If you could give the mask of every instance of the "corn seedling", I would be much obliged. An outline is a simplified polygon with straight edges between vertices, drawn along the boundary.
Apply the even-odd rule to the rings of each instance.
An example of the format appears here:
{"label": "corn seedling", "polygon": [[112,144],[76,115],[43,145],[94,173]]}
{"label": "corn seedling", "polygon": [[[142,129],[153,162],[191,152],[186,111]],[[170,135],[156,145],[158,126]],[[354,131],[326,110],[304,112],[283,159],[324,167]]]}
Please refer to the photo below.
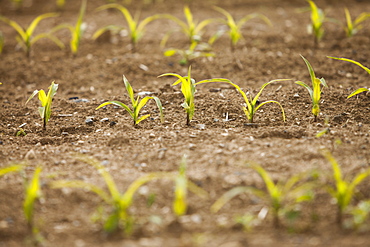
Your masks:
{"label": "corn seedling", "polygon": [[254,164],[250,166],[259,174],[266,186],[267,192],[250,186],[242,186],[236,187],[230,190],[223,195],[212,205],[211,210],[214,213],[218,211],[229,201],[236,196],[243,193],[250,193],[263,199],[266,201],[272,212],[273,216],[273,222],[275,227],[281,226],[279,217],[282,212],[288,213],[295,209],[295,206],[303,202],[312,200],[314,196],[313,187],[314,189],[314,183],[310,182],[301,182],[304,178],[305,174],[300,174],[290,177],[285,184],[280,182],[274,183],[269,174],[259,165]]}
{"label": "corn seedling", "polygon": [[328,150],[323,150],[322,153],[325,158],[331,163],[333,172],[333,176],[335,184],[335,186],[328,186],[328,191],[332,197],[335,201],[337,206],[337,223],[342,225],[343,220],[343,216],[347,208],[350,204],[353,197],[356,191],[356,187],[365,179],[370,175],[370,169],[368,169],[363,172],[358,173],[353,179],[352,181],[347,180],[343,178],[342,172],[340,166]]}
{"label": "corn seedling", "polygon": [[[350,62],[357,65],[363,69],[370,74],[370,69],[366,67],[360,63],[356,61],[350,59],[344,58],[332,57],[328,56],[328,58],[339,60]],[[370,90],[370,89],[366,88],[359,88],[350,94],[347,98],[350,98],[360,93],[365,92],[369,92]]]}
{"label": "corn seedling", "polygon": [[252,100],[252,97],[248,98],[246,94],[240,87],[229,80],[228,79],[220,78],[213,78],[215,79],[210,79],[199,82],[195,84],[199,84],[211,82],[224,82],[229,84],[236,88],[237,90],[242,96],[245,102],[246,106],[243,106],[243,110],[246,116],[250,123],[253,123],[255,113],[256,113],[259,108],[266,104],[270,103],[274,103],[279,105],[282,113],[282,116],[284,123],[286,119],[284,110],[282,106],[279,102],[272,100],[265,101],[261,103],[258,100],[261,94],[265,87],[274,82],[276,82],[287,81],[291,79],[280,79],[272,80],[262,85],[261,89],[260,90]]}
{"label": "corn seedling", "polygon": [[301,81],[296,81],[295,83],[306,88],[309,93],[310,97],[312,101],[312,113],[314,116],[314,121],[317,122],[317,119],[320,112],[320,107],[319,107],[322,90],[321,89],[321,84],[326,87],[327,87],[327,85],[325,79],[323,78],[320,79],[316,77],[313,69],[311,65],[308,60],[301,55],[302,58],[306,64],[307,67],[310,75],[312,84],[312,88],[308,86],[308,85]]}
{"label": "corn seedling", "polygon": [[[213,19],[207,19],[200,22],[194,20],[191,11],[189,7],[185,6],[184,9],[184,13],[186,20],[186,22],[170,14],[162,14],[161,17],[174,21],[180,28],[181,30],[189,40],[189,44],[198,43],[201,41],[203,33],[203,29],[210,24],[215,22],[217,20]],[[161,46],[164,47],[166,43],[173,31],[168,31],[164,37],[161,42]]]}
{"label": "corn seedling", "polygon": [[164,120],[163,113],[163,109],[162,104],[159,98],[155,96],[147,96],[140,100],[140,96],[138,96],[135,101],[134,94],[134,93],[133,89],[128,81],[124,75],[123,76],[123,80],[127,91],[131,100],[132,106],[132,110],[125,104],[121,102],[117,101],[110,101],[103,103],[96,108],[96,110],[107,105],[111,104],[122,107],[123,108],[129,113],[133,120],[135,125],[139,124],[141,121],[149,117],[151,115],[149,114],[139,117],[140,110],[145,106],[150,99],[156,100],[155,101],[160,112],[160,117],[162,124]]}
{"label": "corn seedling", "polygon": [[182,158],[178,175],[174,176],[175,188],[174,195],[173,208],[173,212],[177,215],[175,216],[180,216],[186,214],[187,210],[187,198],[188,190],[192,191],[195,194],[200,197],[204,199],[208,198],[208,193],[190,181],[186,175],[187,161],[187,157],[185,154]]}
{"label": "corn seedling", "polygon": [[74,26],[70,24],[62,24],[57,26],[51,30],[51,33],[55,32],[62,29],[67,29],[71,32],[70,48],[73,55],[76,56],[77,53],[79,48],[80,43],[85,27],[84,28],[83,18],[85,14],[86,10],[87,0],[83,0],[81,6],[78,19],[75,25],[76,26]]}
{"label": "corn seedling", "polygon": [[17,39],[18,42],[23,48],[25,50],[28,57],[30,56],[31,47],[34,43],[43,38],[47,38],[51,40],[63,50],[64,46],[62,42],[56,37],[50,33],[42,33],[35,36],[33,36],[33,34],[36,28],[40,21],[47,18],[54,17],[58,16],[60,14],[54,13],[47,13],[39,16],[34,19],[28,27],[26,30],[17,23],[5,17],[0,15],[0,20],[11,26],[14,30],[15,29],[18,34]]}
{"label": "corn seedling", "polygon": [[346,24],[344,27],[345,32],[347,37],[351,37],[357,33],[358,31],[362,29],[362,27],[361,23],[370,18],[370,12],[365,12],[361,13],[353,22],[349,11],[346,7],[344,10],[345,12],[346,20]]}
{"label": "corn seedling", "polygon": [[216,55],[214,53],[210,51],[210,47],[207,44],[203,43],[199,44],[195,42],[194,42],[190,45],[189,49],[167,49],[164,53],[164,55],[168,57],[177,54],[181,56],[181,60],[178,62],[182,65],[186,65],[196,58],[205,57],[212,57]]}
{"label": "corn seedling", "polygon": [[34,205],[37,199],[40,198],[41,194],[40,179],[40,174],[42,170],[42,168],[41,167],[37,167],[31,180],[26,184],[25,199],[23,205],[24,214],[28,224],[29,229],[31,230],[34,235],[37,234],[37,230],[34,224]]}
{"label": "corn seedling", "polygon": [[41,107],[38,108],[40,115],[43,120],[43,129],[46,130],[46,126],[51,116],[51,108],[53,97],[54,97],[56,93],[58,88],[58,84],[54,84],[54,80],[49,87],[49,89],[47,95],[46,95],[44,90],[35,90],[26,102],[26,104],[36,95],[38,94],[38,97],[41,104]]}
{"label": "corn seedling", "polygon": [[[150,16],[146,18],[139,22],[139,14],[137,14],[133,18],[128,9],[123,6],[118,4],[113,3],[111,4],[104,5],[96,9],[100,11],[108,9],[117,9],[122,13],[126,20],[128,27],[129,34],[133,48],[134,50],[137,43],[143,36],[145,32],[145,27],[151,22],[162,17],[158,14],[156,15]],[[106,31],[112,31],[117,32],[117,30],[122,30],[126,28],[120,26],[114,25],[110,25],[97,30],[92,37],[94,41],[96,39]]]}
{"label": "corn seedling", "polygon": [[56,5],[59,10],[62,10],[64,8],[65,4],[65,0],[56,0]]}
{"label": "corn seedling", "polygon": [[120,193],[113,179],[107,170],[95,159],[83,156],[79,156],[79,160],[91,165],[97,169],[103,178],[109,191],[109,195],[105,190],[90,183],[79,181],[68,181],[64,180],[56,181],[51,184],[51,188],[63,188],[67,187],[74,188],[82,188],[95,193],[107,204],[111,207],[111,212],[109,216],[104,219],[104,230],[108,232],[112,232],[119,228],[123,228],[126,234],[130,234],[133,231],[134,217],[130,214],[129,209],[133,202],[134,196],[140,187],[151,181],[161,179],[169,179],[174,180],[176,184],[175,189],[175,198],[173,206],[174,212],[178,215],[184,214],[186,210],[186,189],[183,188],[188,188],[198,194],[207,194],[205,192],[194,184],[187,180],[184,173],[185,169],[181,168],[179,175],[161,172],[147,174],[139,178],[132,182],[124,193]]}
{"label": "corn seedling", "polygon": [[314,2],[310,0],[307,0],[308,4],[309,3],[311,11],[311,25],[309,25],[309,32],[314,34],[315,40],[315,45],[317,45],[322,38],[324,34],[323,23],[324,23],[326,19],[325,14],[322,9],[318,8]]}
{"label": "corn seedling", "polygon": [[267,25],[272,26],[272,24],[270,20],[265,16],[264,15],[255,13],[247,15],[240,19],[240,20],[236,21],[230,13],[223,9],[219,7],[214,7],[214,9],[222,14],[226,17],[226,21],[225,19],[219,19],[220,22],[228,26],[229,31],[228,32],[229,37],[231,42],[231,47],[233,51],[240,40],[241,39],[243,39],[242,31],[241,30],[245,23],[254,18],[259,18],[263,20]]}
{"label": "corn seedling", "polygon": [[4,45],[4,37],[2,32],[0,30],[0,55],[2,53]]}
{"label": "corn seedling", "polygon": [[351,221],[345,222],[345,225],[349,228],[353,228],[357,230],[366,230],[364,226],[365,222],[369,219],[370,213],[370,200],[365,200],[367,201],[361,201],[355,206],[351,208],[350,213],[353,217]]}
{"label": "corn seedling", "polygon": [[23,5],[23,0],[10,0],[13,2],[14,6],[17,11],[20,11]]}
{"label": "corn seedling", "polygon": [[[186,76],[182,76],[178,74],[174,73],[166,73],[159,76],[157,77],[169,76],[173,76],[179,78],[171,85],[173,86],[177,85],[181,83],[181,91],[184,97],[184,102],[181,106],[185,109],[187,116],[186,124],[189,125],[193,117],[195,109],[194,100],[194,95],[196,91],[195,87],[197,84],[193,78],[191,78],[191,65],[188,70],[188,75]],[[213,80],[203,80],[202,83],[210,82]]]}
{"label": "corn seedling", "polygon": [[18,172],[22,170],[24,166],[25,165],[13,165],[8,167],[2,168],[0,170],[0,177],[6,174],[13,172]]}

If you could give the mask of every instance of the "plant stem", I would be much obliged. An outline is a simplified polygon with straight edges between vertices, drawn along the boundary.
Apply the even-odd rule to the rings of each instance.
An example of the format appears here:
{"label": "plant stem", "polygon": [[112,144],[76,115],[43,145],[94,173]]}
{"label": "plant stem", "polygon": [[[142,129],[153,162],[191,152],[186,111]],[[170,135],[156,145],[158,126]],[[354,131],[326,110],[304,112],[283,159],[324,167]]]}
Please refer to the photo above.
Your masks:
{"label": "plant stem", "polygon": [[186,125],[189,126],[190,126],[190,118],[189,114],[187,114],[187,118]]}

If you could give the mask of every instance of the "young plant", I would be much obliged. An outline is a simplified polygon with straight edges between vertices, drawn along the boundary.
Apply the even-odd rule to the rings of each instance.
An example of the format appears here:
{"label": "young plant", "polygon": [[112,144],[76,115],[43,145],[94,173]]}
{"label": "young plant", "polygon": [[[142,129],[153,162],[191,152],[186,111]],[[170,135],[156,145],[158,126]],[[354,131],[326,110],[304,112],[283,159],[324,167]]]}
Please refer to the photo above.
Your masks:
{"label": "young plant", "polygon": [[70,47],[73,56],[76,56],[78,51],[80,42],[85,28],[83,24],[83,18],[86,11],[87,0],[83,0],[81,6],[78,19],[75,25],[76,26],[74,26],[70,24],[62,24],[57,26],[51,30],[51,34],[52,33],[65,28],[69,30],[71,34]]}
{"label": "young plant", "polygon": [[[185,109],[187,115],[186,124],[189,125],[193,117],[195,109],[194,100],[194,95],[196,91],[195,87],[197,84],[193,78],[191,78],[191,66],[189,66],[188,72],[188,76],[182,76],[178,74],[174,73],[166,73],[159,76],[157,77],[169,76],[173,76],[179,78],[171,85],[174,86],[181,83],[181,91],[184,97],[184,102],[181,106]],[[203,83],[207,82],[211,82],[211,80],[204,80]]]}
{"label": "young plant", "polygon": [[[176,24],[180,26],[181,30],[189,40],[189,44],[198,43],[201,41],[203,33],[203,29],[210,24],[215,22],[217,20],[213,19],[207,19],[200,22],[194,21],[193,16],[191,12],[189,7],[185,6],[184,9],[184,13],[186,20],[186,22],[170,14],[162,14],[161,17],[174,21]],[[172,31],[171,31],[166,34],[162,40],[161,45],[163,48],[172,33]]]}
{"label": "young plant", "polygon": [[[327,56],[329,58],[339,60],[350,62],[357,65],[363,69],[370,74],[370,69],[366,67],[360,63],[356,61],[350,59],[344,58],[333,57]],[[370,91],[370,89],[366,88],[359,88],[350,94],[347,98],[350,98],[358,94],[363,92],[367,92]]]}
{"label": "young plant", "polygon": [[62,10],[64,8],[65,4],[65,0],[56,0],[56,5],[59,10]]}
{"label": "young plant", "polygon": [[272,26],[272,24],[270,20],[265,16],[264,15],[255,13],[247,15],[242,18],[238,21],[235,21],[233,17],[230,13],[223,9],[219,7],[214,7],[214,9],[222,14],[226,17],[226,21],[225,19],[219,19],[220,22],[228,26],[229,31],[228,32],[229,37],[231,42],[231,47],[233,51],[240,39],[243,39],[242,31],[241,30],[245,23],[254,18],[259,18],[263,20],[267,25]]}
{"label": "young plant", "polygon": [[347,222],[347,227],[355,228],[357,230],[361,230],[361,229],[366,221],[369,219],[370,213],[370,200],[364,200],[366,201],[361,201],[355,206],[350,210],[351,215],[352,213],[353,219],[348,224]]}
{"label": "young plant", "polygon": [[[160,14],[150,16],[139,22],[139,13],[133,18],[128,9],[123,6],[118,4],[113,3],[111,4],[104,5],[96,9],[100,11],[113,8],[118,10],[122,13],[125,18],[128,25],[128,29],[131,42],[134,50],[138,42],[143,36],[145,32],[145,27],[151,22],[162,17]],[[126,28],[120,26],[114,25],[109,25],[96,31],[92,37],[94,41],[96,39],[106,31],[113,31],[122,30]]]}
{"label": "young plant", "polygon": [[282,106],[279,102],[273,100],[269,100],[261,103],[258,100],[261,94],[265,87],[274,82],[287,81],[291,79],[280,79],[272,80],[262,85],[261,89],[260,90],[252,100],[252,96],[251,95],[249,100],[246,94],[240,87],[229,80],[228,79],[220,78],[216,78],[214,79],[210,79],[199,82],[195,84],[199,84],[211,82],[224,82],[229,84],[235,87],[237,90],[242,96],[245,102],[246,106],[247,107],[243,106],[243,110],[246,116],[250,123],[253,123],[255,113],[256,113],[259,108],[266,104],[270,103],[274,103],[279,105],[281,109],[282,113],[284,123],[286,119],[284,110]]}
{"label": "young plant", "polygon": [[41,104],[41,107],[38,108],[40,115],[43,120],[43,129],[46,130],[46,126],[51,116],[51,108],[53,97],[54,97],[56,93],[58,88],[58,84],[54,84],[54,80],[49,87],[49,89],[47,95],[46,95],[44,90],[35,90],[32,94],[28,99],[25,104],[27,104],[34,96],[38,94],[38,97]]}
{"label": "young plant", "polygon": [[365,12],[361,13],[353,22],[349,11],[346,7],[344,10],[345,11],[346,21],[346,26],[344,26],[344,29],[347,37],[351,37],[357,33],[358,31],[362,29],[362,27],[361,23],[370,18],[370,12]]}
{"label": "young plant", "polygon": [[14,172],[18,172],[22,170],[24,166],[25,165],[13,165],[11,166],[10,166],[3,168],[0,169],[0,177],[8,173]]}
{"label": "young plant", "polygon": [[162,124],[164,120],[163,115],[163,109],[162,104],[159,98],[155,96],[147,96],[140,100],[140,96],[138,96],[135,101],[134,94],[134,93],[133,89],[128,81],[124,75],[123,74],[123,79],[126,89],[131,100],[132,106],[132,110],[125,104],[121,102],[117,101],[110,101],[103,103],[96,108],[96,110],[107,105],[111,104],[119,106],[123,108],[129,113],[133,120],[135,125],[139,124],[141,121],[149,117],[151,115],[149,114],[139,117],[140,110],[145,106],[150,99],[156,100],[155,101],[160,112],[160,117]]}
{"label": "young plant", "polygon": [[309,32],[313,32],[315,39],[315,45],[318,45],[319,42],[322,38],[324,34],[323,23],[325,22],[326,18],[324,13],[322,9],[318,8],[314,2],[310,0],[307,0],[308,4],[309,3],[311,11],[311,24],[309,27]]}
{"label": "young plant", "polygon": [[321,89],[321,84],[326,87],[327,87],[327,85],[325,79],[323,78],[320,79],[316,77],[313,69],[311,65],[308,60],[301,55],[302,58],[306,64],[307,67],[310,75],[312,84],[312,88],[308,86],[308,85],[301,81],[296,81],[295,83],[306,88],[309,93],[310,97],[312,101],[312,113],[314,116],[314,121],[317,122],[317,119],[320,111],[320,107],[319,107],[322,90]]}
{"label": "young plant", "polygon": [[322,153],[325,158],[331,163],[333,171],[333,175],[335,186],[328,186],[328,190],[330,194],[336,202],[338,211],[337,212],[337,224],[342,225],[343,220],[343,216],[347,208],[350,204],[355,192],[356,192],[356,187],[366,178],[370,175],[370,169],[368,169],[363,172],[359,173],[354,177],[352,181],[347,180],[343,178],[342,172],[340,166],[328,150],[323,150]]}
{"label": "young plant", "polygon": [[31,180],[26,184],[25,199],[23,204],[23,208],[24,214],[28,224],[29,229],[31,230],[34,235],[38,233],[34,223],[34,205],[37,199],[41,196],[40,175],[42,169],[41,167],[37,167]]}
{"label": "young plant", "polygon": [[124,230],[126,234],[130,234],[132,232],[135,221],[134,217],[130,214],[129,209],[133,202],[134,196],[140,187],[151,181],[161,179],[170,179],[176,181],[175,198],[173,206],[174,212],[178,215],[184,214],[186,210],[186,191],[184,194],[184,188],[188,188],[196,193],[200,193],[204,194],[205,192],[194,184],[187,180],[184,181],[184,172],[180,171],[179,175],[161,172],[147,174],[139,178],[132,182],[124,193],[120,193],[113,179],[110,174],[103,165],[102,165],[95,159],[84,156],[80,156],[79,159],[87,164],[91,165],[96,168],[103,178],[109,191],[109,194],[101,188],[96,186],[93,184],[82,181],[70,181],[64,180],[56,181],[51,184],[51,188],[62,188],[66,187],[77,188],[81,188],[93,192],[103,199],[103,201],[111,207],[110,215],[104,219],[104,230],[110,233],[120,228]]}
{"label": "young plant", "polygon": [[4,45],[4,37],[2,32],[0,30],[0,55],[2,53]]}
{"label": "young plant", "polygon": [[211,210],[214,213],[218,211],[229,201],[237,195],[248,192],[265,200],[272,212],[273,216],[273,223],[275,227],[280,227],[280,216],[281,212],[289,213],[295,210],[295,206],[303,202],[312,200],[314,196],[313,187],[314,189],[314,183],[310,182],[301,182],[304,178],[306,174],[300,174],[290,177],[285,183],[277,182],[275,184],[269,174],[259,165],[253,164],[251,166],[260,176],[265,184],[267,191],[265,191],[249,186],[244,186],[236,187],[230,190],[223,195],[212,205]]}
{"label": "young plant", "polygon": [[31,23],[27,29],[25,29],[22,27],[17,23],[5,17],[0,15],[0,20],[11,26],[18,34],[20,36],[17,36],[17,41],[21,44],[25,51],[28,57],[30,56],[31,48],[32,45],[39,40],[43,38],[47,38],[51,40],[55,43],[63,50],[64,46],[62,42],[57,38],[50,33],[42,33],[35,36],[33,36],[34,31],[41,20],[52,17],[55,17],[59,15],[58,13],[47,13],[39,16],[34,19]]}
{"label": "young plant", "polygon": [[181,56],[181,60],[178,62],[182,65],[186,65],[192,61],[193,60],[200,57],[212,57],[216,55],[212,52],[210,52],[210,47],[203,43],[199,44],[195,42],[194,42],[190,45],[189,49],[184,50],[182,49],[167,49],[164,53],[164,55],[168,57],[173,55],[178,54]]}
{"label": "young plant", "polygon": [[177,216],[181,216],[185,214],[186,214],[188,205],[187,202],[187,198],[188,190],[192,191],[194,193],[200,197],[204,199],[208,198],[208,193],[190,181],[186,175],[187,161],[187,157],[185,154],[182,158],[178,175],[174,176],[175,187],[173,205],[173,211],[176,215]]}

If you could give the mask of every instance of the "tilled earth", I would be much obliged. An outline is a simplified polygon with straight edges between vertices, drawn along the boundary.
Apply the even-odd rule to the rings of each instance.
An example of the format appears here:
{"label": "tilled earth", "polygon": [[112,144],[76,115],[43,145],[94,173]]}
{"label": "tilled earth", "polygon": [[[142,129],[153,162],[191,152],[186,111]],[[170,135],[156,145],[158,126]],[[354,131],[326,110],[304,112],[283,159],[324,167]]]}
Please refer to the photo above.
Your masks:
{"label": "tilled earth", "polygon": [[[128,37],[108,36],[93,42],[90,37],[97,28],[110,24],[126,24],[120,12],[111,11],[93,12],[105,1],[89,1],[85,19],[87,26],[77,57],[72,57],[68,49],[61,51],[49,40],[41,40],[32,47],[31,57],[27,58],[22,50],[16,48],[15,31],[1,21],[0,28],[6,38],[0,65],[0,127],[0,168],[26,161],[25,172],[0,177],[0,246],[26,246],[29,233],[22,209],[24,194],[24,177],[30,177],[37,166],[42,166],[42,199],[36,203],[35,222],[44,238],[42,244],[46,246],[307,246],[366,246],[370,239],[368,229],[361,231],[342,229],[336,224],[336,207],[324,187],[333,183],[330,164],[321,154],[320,149],[330,149],[348,179],[370,166],[369,138],[370,116],[369,95],[363,93],[350,99],[345,98],[356,88],[369,86],[369,75],[356,65],[326,58],[332,56],[351,58],[369,67],[370,24],[365,22],[363,29],[352,38],[346,38],[342,26],[329,22],[324,24],[326,31],[322,41],[316,47],[312,36],[307,33],[306,27],[310,21],[310,13],[302,11],[309,5],[305,2],[292,0],[286,1],[193,1],[189,5],[196,20],[223,17],[211,7],[216,5],[224,8],[237,18],[256,12],[266,15],[274,25],[270,27],[258,20],[248,21],[243,30],[244,38],[232,52],[227,36],[222,36],[213,46],[214,58],[198,58],[191,62],[192,75],[197,81],[209,78],[221,77],[230,79],[254,96],[266,81],[285,78],[293,80],[274,83],[265,88],[259,101],[275,100],[281,103],[286,113],[286,122],[282,121],[280,109],[277,104],[267,104],[258,111],[253,125],[249,124],[242,110],[243,99],[235,89],[226,84],[216,83],[198,85],[195,100],[196,111],[193,120],[187,127],[180,87],[170,85],[176,80],[170,77],[158,78],[160,74],[171,72],[186,75],[188,67],[179,64],[180,56],[165,57],[159,44],[166,31],[176,28],[175,24],[167,20],[158,20],[148,25],[147,31],[135,50],[129,45]],[[139,190],[130,212],[136,217],[134,233],[130,236],[105,234],[100,223],[92,221],[92,217],[104,202],[92,192],[76,189],[51,189],[51,181],[63,179],[89,182],[105,188],[104,180],[94,168],[75,158],[81,154],[93,157],[105,166],[122,192],[136,179],[151,172],[178,172],[183,155],[187,156],[187,177],[209,193],[208,200],[189,193],[187,214],[177,218],[172,211],[174,182],[167,180],[150,182]],[[246,232],[235,221],[236,216],[249,213],[257,216],[266,205],[263,200],[249,194],[244,194],[233,199],[217,213],[211,213],[210,206],[225,192],[237,186],[254,186],[264,190],[263,181],[254,170],[246,165],[251,162],[258,163],[271,175],[274,181],[285,181],[295,174],[317,170],[319,177],[315,200],[301,205],[302,216],[291,222],[283,218],[281,228],[274,227],[271,212],[250,231]],[[150,102],[142,111],[152,116],[135,127],[128,113],[121,108],[110,106],[105,109],[94,110],[98,105],[108,100],[130,102],[121,78],[124,73],[137,93],[146,91],[160,98],[164,106],[165,122],[161,124],[155,102]],[[15,11],[9,1],[1,0],[0,14],[27,26],[38,15],[55,10],[54,2],[27,1],[21,11]],[[324,77],[328,85],[323,92],[319,120],[315,123],[311,112],[311,102],[307,91],[293,82],[299,80],[310,84],[310,78],[301,54],[310,61],[318,77]],[[54,79],[59,86],[52,108],[52,116],[45,132],[43,131],[36,98],[25,105],[27,99],[35,89],[46,89]],[[334,17],[341,22],[345,22],[343,9],[346,5],[354,17],[370,9],[369,1],[328,1],[316,1],[329,17]],[[132,11],[141,10],[141,18],[158,13],[170,13],[182,19],[185,1],[165,1],[147,5],[137,3],[128,7]],[[67,1],[67,6],[59,17],[41,21],[36,31],[45,31],[60,23],[76,23],[80,1]],[[187,39],[179,31],[169,38],[167,47],[186,48]],[[362,181],[352,205],[369,198],[369,179]],[[219,28],[220,24],[211,24],[204,35],[207,39]],[[61,31],[57,35],[65,44],[69,42],[69,32]],[[27,136],[14,136],[22,124]],[[318,139],[315,135],[327,127],[331,131]],[[146,202],[154,195],[155,200],[150,207]]]}

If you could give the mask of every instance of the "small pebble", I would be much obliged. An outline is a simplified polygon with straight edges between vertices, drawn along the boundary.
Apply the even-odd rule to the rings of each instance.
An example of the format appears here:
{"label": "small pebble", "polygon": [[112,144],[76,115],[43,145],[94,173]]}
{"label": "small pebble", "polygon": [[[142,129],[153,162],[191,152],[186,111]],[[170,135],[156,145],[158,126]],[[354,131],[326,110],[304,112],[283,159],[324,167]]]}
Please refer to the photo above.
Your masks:
{"label": "small pebble", "polygon": [[104,122],[109,121],[109,118],[104,118],[100,120],[100,122]]}
{"label": "small pebble", "polygon": [[117,124],[115,121],[112,121],[112,123],[111,121],[109,125],[112,127]]}
{"label": "small pebble", "polygon": [[86,124],[91,125],[92,125],[94,121],[93,120],[92,118],[87,118],[85,121]]}

